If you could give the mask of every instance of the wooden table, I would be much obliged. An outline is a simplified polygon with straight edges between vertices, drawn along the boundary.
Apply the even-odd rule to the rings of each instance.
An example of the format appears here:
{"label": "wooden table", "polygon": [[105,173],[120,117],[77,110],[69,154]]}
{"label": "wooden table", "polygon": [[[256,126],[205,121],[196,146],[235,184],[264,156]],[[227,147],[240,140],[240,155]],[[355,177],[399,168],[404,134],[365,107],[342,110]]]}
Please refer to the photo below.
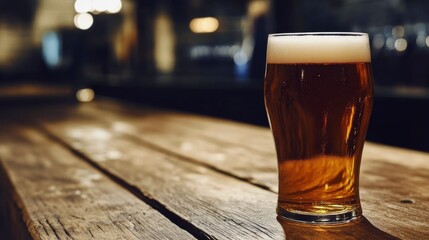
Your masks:
{"label": "wooden table", "polygon": [[299,224],[282,220],[277,221],[275,212],[277,184],[276,159],[270,129],[217,119],[174,112],[143,108],[107,100],[100,100],[86,104],[67,104],[55,103],[49,106],[15,107],[1,110],[0,127],[0,173],[1,225],[5,239],[282,239],[313,239],[429,239],[429,154],[370,143],[366,144],[361,168],[360,187],[361,197],[365,218],[348,224],[334,225]]}

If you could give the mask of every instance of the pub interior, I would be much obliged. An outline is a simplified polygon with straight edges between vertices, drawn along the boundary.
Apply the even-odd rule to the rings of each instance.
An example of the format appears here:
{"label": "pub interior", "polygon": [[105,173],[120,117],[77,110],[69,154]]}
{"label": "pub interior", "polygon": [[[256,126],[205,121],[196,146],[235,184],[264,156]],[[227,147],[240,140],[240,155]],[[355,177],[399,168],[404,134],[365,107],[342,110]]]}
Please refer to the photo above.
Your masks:
{"label": "pub interior", "polygon": [[[75,189],[65,197],[74,206],[76,194],[83,199],[96,194],[112,193],[118,199],[124,198],[139,207],[143,202],[156,210],[152,221],[157,222],[158,213],[175,224],[166,230],[179,234],[174,239],[185,239],[190,236],[200,239],[225,239],[222,231],[212,233],[210,227],[191,218],[199,213],[198,206],[189,205],[178,197],[184,207],[175,209],[174,197],[165,197],[155,186],[165,183],[161,180],[139,181],[139,173],[128,174],[136,168],[112,164],[103,158],[132,160],[132,155],[147,154],[140,149],[146,147],[165,155],[163,159],[193,170],[192,176],[207,172],[206,180],[168,177],[183,182],[184,193],[197,189],[192,182],[214,184],[201,199],[213,199],[213,207],[219,203],[213,214],[226,214],[248,207],[255,221],[271,219],[253,209],[276,198],[276,163],[264,163],[246,166],[246,160],[259,160],[249,152],[230,150],[212,155],[198,152],[192,142],[184,142],[178,147],[162,138],[169,128],[171,139],[185,139],[204,127],[204,147],[224,150],[222,140],[227,142],[273,158],[272,144],[265,150],[268,124],[263,91],[268,34],[287,32],[367,32],[369,36],[375,88],[375,100],[366,138],[369,142],[368,155],[391,160],[385,166],[375,160],[366,165],[365,176],[380,174],[390,181],[387,185],[372,184],[384,177],[369,177],[363,181],[365,202],[369,219],[364,218],[352,228],[358,239],[397,239],[393,235],[413,236],[412,227],[402,229],[393,224],[405,224],[399,215],[407,206],[415,206],[411,212],[413,224],[423,224],[416,216],[426,211],[427,197],[427,170],[412,166],[426,166],[429,141],[429,0],[379,0],[233,0],[23,0],[9,1],[1,0],[0,5],[0,183],[10,187],[0,186],[0,239],[27,239],[30,234],[46,234],[47,239],[69,239],[80,231],[69,233],[59,217],[61,212],[73,207],[57,207],[54,216],[57,226],[48,221],[32,223],[30,217],[41,213],[13,212],[22,205],[40,207],[44,204],[29,204],[20,193],[40,190],[29,186],[33,181],[19,181],[26,173],[38,184],[34,171],[44,180],[44,166],[33,171],[25,164],[36,164],[31,156],[26,160],[7,160],[14,148],[31,149],[44,161],[51,158],[61,165],[60,157],[83,160],[64,166],[72,168],[95,170],[99,173],[79,183],[83,190]],[[243,191],[249,204],[229,209],[214,192],[229,185]],[[399,217],[384,221],[381,216],[395,211],[376,212],[381,195],[396,187],[395,181],[402,177],[410,181],[386,198],[395,208]],[[311,238],[334,239],[350,229],[346,224],[338,228],[312,225],[303,234]],[[47,200],[53,194],[66,194],[68,170],[52,171],[52,181],[60,181],[64,188],[61,193],[58,186],[45,183]],[[10,114],[26,124],[34,117],[47,120],[47,124],[34,127],[37,131],[29,130],[15,131],[16,127],[10,120]],[[301,239],[303,226],[282,224],[285,233],[295,239]],[[170,119],[157,111],[173,111],[172,123],[162,125],[166,129],[156,130],[159,119]],[[116,190],[102,192],[104,188],[91,188],[92,183],[100,180],[118,183],[108,187]],[[156,173],[155,162],[148,162],[143,171],[147,176]],[[397,162],[409,157],[417,160],[407,169]],[[193,125],[174,128],[184,121],[179,113],[186,114]],[[230,171],[223,159],[232,155],[234,160]],[[243,223],[225,218],[224,223],[240,227]],[[267,224],[268,233],[273,232],[274,240],[279,229]],[[141,135],[132,129],[132,124],[146,130]],[[22,223],[17,214],[29,215],[28,222]],[[77,108],[57,107],[55,114],[49,106],[84,106]],[[225,199],[235,201],[236,193],[227,193]],[[84,217],[69,215],[73,221],[84,221]],[[404,190],[415,191],[414,195],[400,195]],[[112,129],[102,129],[108,121],[112,122]],[[28,232],[15,227],[29,225]],[[426,228],[422,225],[418,236],[423,236]],[[100,99],[107,101],[87,108]],[[120,140],[115,140],[108,131],[114,132]],[[108,228],[98,227],[99,235]],[[253,147],[243,146],[248,139]],[[401,175],[416,173],[415,178]],[[164,191],[175,193],[178,187]],[[232,121],[224,123],[211,118]],[[154,111],[152,117],[144,111]],[[75,115],[65,112],[77,110]],[[198,162],[205,157],[209,162]],[[260,239],[271,239],[268,234]],[[56,145],[50,153],[50,144]],[[379,229],[383,221],[388,224]],[[237,136],[262,136],[245,138]],[[232,131],[221,134],[224,129]],[[94,124],[95,118],[101,125]]]}
{"label": "pub interior", "polygon": [[173,1],[165,0],[146,0],[142,1],[124,0],[87,1],[20,0],[0,2],[0,101],[2,105],[29,104],[35,100],[49,103],[55,96],[67,101],[85,95],[106,96],[152,106],[214,116],[268,127],[262,95],[267,34],[278,32],[330,31],[334,32],[347,31],[368,32],[370,37],[376,96],[367,139],[376,142],[425,151],[429,151],[429,115],[426,111],[429,106],[429,71],[426,65],[429,58],[429,20],[425,10],[429,8],[429,3],[423,0],[415,1],[392,0],[374,1],[358,0],[300,1],[256,0],[218,1],[190,0]]}

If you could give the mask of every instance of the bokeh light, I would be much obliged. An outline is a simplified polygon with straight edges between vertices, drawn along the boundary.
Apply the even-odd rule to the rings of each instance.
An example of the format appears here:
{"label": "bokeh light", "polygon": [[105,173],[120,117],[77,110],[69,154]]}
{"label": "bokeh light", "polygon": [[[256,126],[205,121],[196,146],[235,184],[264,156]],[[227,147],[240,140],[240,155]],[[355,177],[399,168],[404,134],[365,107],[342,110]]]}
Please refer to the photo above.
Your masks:
{"label": "bokeh light", "polygon": [[104,12],[107,13],[117,13],[121,11],[122,7],[122,1],[120,0],[76,0],[74,6],[76,12],[79,13],[91,13],[96,14]]}
{"label": "bokeh light", "polygon": [[403,38],[400,38],[396,40],[394,44],[395,50],[399,52],[402,52],[406,50],[408,45],[407,40]]}
{"label": "bokeh light", "polygon": [[121,0],[110,0],[108,1],[107,12],[112,13],[117,13],[121,10],[122,6],[122,4]]}
{"label": "bokeh light", "polygon": [[110,0],[93,0],[93,5],[95,10],[99,12],[102,12],[107,11],[109,4]]}
{"label": "bokeh light", "polygon": [[59,34],[55,32],[48,32],[43,36],[42,43],[42,52],[44,60],[49,68],[55,68],[60,66],[62,58],[62,43],[61,38]]}
{"label": "bokeh light", "polygon": [[75,4],[74,5],[75,11],[78,13],[86,13],[94,10],[93,7],[93,1],[91,0],[76,0]]}
{"label": "bokeh light", "polygon": [[94,21],[92,15],[88,13],[78,13],[74,18],[74,23],[76,27],[82,30],[86,30],[90,28],[93,24]]}
{"label": "bokeh light", "polygon": [[80,102],[91,102],[95,98],[95,94],[93,90],[89,88],[83,88],[85,89],[81,89],[76,92],[76,99]]}
{"label": "bokeh light", "polygon": [[205,17],[203,18],[195,18],[190,21],[189,27],[192,32],[197,33],[209,33],[214,32],[218,29],[219,25],[219,20],[213,17]]}

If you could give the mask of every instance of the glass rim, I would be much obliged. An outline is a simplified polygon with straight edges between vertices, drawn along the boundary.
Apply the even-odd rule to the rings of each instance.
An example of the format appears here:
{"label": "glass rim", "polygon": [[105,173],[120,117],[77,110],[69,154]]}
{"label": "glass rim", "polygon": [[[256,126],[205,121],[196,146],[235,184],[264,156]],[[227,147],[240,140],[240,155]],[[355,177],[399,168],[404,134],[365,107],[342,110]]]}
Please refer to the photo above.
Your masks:
{"label": "glass rim", "polygon": [[360,32],[297,32],[295,33],[272,33],[267,36],[272,37],[291,36],[335,36],[353,36],[357,37],[362,36],[368,36],[368,33]]}

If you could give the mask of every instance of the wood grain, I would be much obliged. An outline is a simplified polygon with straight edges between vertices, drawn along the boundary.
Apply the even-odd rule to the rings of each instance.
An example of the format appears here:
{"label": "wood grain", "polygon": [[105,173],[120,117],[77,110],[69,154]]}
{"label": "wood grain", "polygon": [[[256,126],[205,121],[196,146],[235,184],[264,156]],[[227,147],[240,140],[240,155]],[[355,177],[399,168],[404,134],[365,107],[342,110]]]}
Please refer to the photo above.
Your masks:
{"label": "wood grain", "polygon": [[[0,147],[1,171],[9,176],[10,186],[5,181],[1,181],[2,189],[6,189],[10,193],[8,200],[16,205],[22,215],[14,217],[21,218],[26,225],[31,238],[38,239],[194,239],[192,235],[172,223],[158,212],[118,185],[107,178],[103,174],[75,156],[58,144],[48,139],[36,129],[1,122],[3,127],[0,133]],[[29,237],[22,236],[18,231],[12,239],[25,239]]]}
{"label": "wood grain", "polygon": [[145,197],[151,199],[163,207],[162,211],[175,215],[189,222],[213,239],[283,239],[284,235],[280,225],[276,220],[275,208],[277,199],[276,194],[199,165],[194,164],[169,153],[160,151],[135,140],[124,134],[110,131],[97,121],[86,119],[77,119],[70,116],[67,121],[45,121],[43,125],[49,133],[53,135],[95,164],[104,171],[120,179],[138,191]]}
{"label": "wood grain", "polygon": [[[161,205],[161,213],[170,213],[189,222],[206,233],[210,237],[223,239],[252,238],[269,238],[278,239],[284,237],[273,219],[275,200],[274,194],[246,183],[256,184],[275,192],[277,188],[277,177],[275,156],[270,130],[233,122],[181,113],[154,110],[143,110],[120,103],[100,101],[93,104],[81,105],[77,107],[64,106],[43,110],[37,109],[38,115],[20,114],[28,120],[28,115],[37,116],[39,122],[52,135],[107,173],[116,177],[146,197]],[[372,143],[366,143],[363,156],[360,180],[361,197],[365,219],[358,223],[342,228],[329,228],[325,226],[305,227],[281,223],[289,239],[303,239],[298,236],[321,239],[429,239],[429,220],[426,213],[429,208],[429,154],[401,149]]]}
{"label": "wood grain", "polygon": [[429,239],[429,219],[425,214],[429,208],[429,154],[408,150],[384,146],[379,144],[367,143],[365,147],[361,170],[360,185],[360,193],[364,214],[371,222],[382,230],[389,232],[402,239]]}
{"label": "wood grain", "polygon": [[[243,179],[254,179],[250,181],[265,186],[274,191],[277,189],[277,174],[273,167],[274,148],[272,142],[270,130],[244,124],[186,114],[162,112],[157,111],[153,115],[149,112],[117,104],[111,104],[100,102],[95,112],[107,116],[112,125],[119,122],[124,126],[128,126],[132,128],[116,129],[122,132],[136,136],[144,142],[150,142],[183,156],[198,160]],[[376,226],[383,230],[403,239],[429,238],[429,220],[423,213],[429,209],[429,154],[371,143],[366,143],[362,161],[360,182],[361,198],[365,216]],[[216,152],[228,157],[225,164],[211,160],[203,154],[211,153],[214,148]],[[182,142],[190,142],[192,147],[190,153],[186,153],[179,147]],[[258,157],[242,155],[240,151],[230,151],[231,147],[249,151]],[[81,112],[89,113],[92,107],[87,104],[86,109],[80,109]],[[244,141],[244,139],[259,139],[256,141]],[[259,165],[255,168],[253,164],[257,160]],[[256,179],[252,176],[264,176]],[[265,150],[272,153],[264,154]],[[247,147],[240,147],[243,143]],[[264,156],[266,160],[260,161]],[[197,144],[199,140],[203,144]]]}
{"label": "wood grain", "polygon": [[236,145],[257,150],[271,154],[275,151],[272,135],[266,128],[239,122],[229,121],[217,118],[174,111],[148,108],[118,101],[111,101],[104,99],[105,100],[95,102],[94,105],[82,105],[77,108],[80,110],[89,110],[90,113],[96,111],[104,116],[106,113],[109,118],[116,119],[122,117],[135,124],[145,124],[146,120],[142,121],[142,117],[164,116],[165,117],[161,123],[164,125],[169,125],[190,131],[199,136],[203,136]]}
{"label": "wood grain", "polygon": [[99,121],[108,123],[111,130],[132,135],[146,143],[197,162],[208,165],[217,170],[228,173],[239,178],[275,192],[277,191],[277,164],[273,141],[270,132],[262,128],[244,124],[185,114],[157,111],[152,113],[146,110],[118,105],[99,102],[96,107],[89,105],[83,105],[74,111],[100,119]]}

